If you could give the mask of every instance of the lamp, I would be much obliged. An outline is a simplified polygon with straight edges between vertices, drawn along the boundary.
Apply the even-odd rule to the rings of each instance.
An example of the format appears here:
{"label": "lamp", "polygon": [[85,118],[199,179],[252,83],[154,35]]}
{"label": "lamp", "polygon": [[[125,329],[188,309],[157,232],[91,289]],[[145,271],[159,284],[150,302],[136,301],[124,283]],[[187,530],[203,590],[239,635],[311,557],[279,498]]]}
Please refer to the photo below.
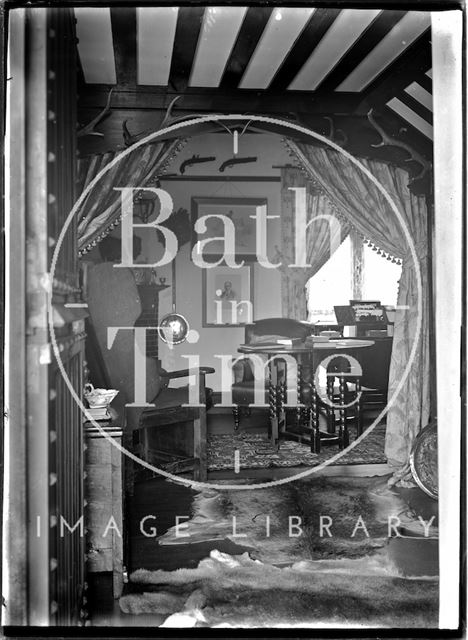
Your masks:
{"label": "lamp", "polygon": [[158,328],[159,336],[164,342],[172,345],[183,343],[186,339],[189,329],[188,322],[185,317],[180,314],[176,313],[174,308],[174,312],[167,314],[160,322]]}

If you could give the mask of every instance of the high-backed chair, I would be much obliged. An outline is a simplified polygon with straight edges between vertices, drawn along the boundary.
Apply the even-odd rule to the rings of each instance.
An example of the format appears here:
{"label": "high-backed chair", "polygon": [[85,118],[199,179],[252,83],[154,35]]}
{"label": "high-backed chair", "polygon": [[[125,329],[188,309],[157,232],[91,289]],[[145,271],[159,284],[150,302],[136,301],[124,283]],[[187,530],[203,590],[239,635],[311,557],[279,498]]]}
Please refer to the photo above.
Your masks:
{"label": "high-backed chair", "polygon": [[[293,319],[281,318],[268,318],[258,320],[246,326],[245,331],[245,344],[251,344],[268,341],[274,341],[278,339],[298,339],[303,340],[313,333],[313,326]],[[254,404],[255,397],[254,374],[253,366],[249,358],[245,358],[233,365],[233,376],[232,393],[233,411],[235,430],[239,429],[241,415],[243,411],[250,412],[250,406]],[[306,384],[302,392],[307,393],[310,388]],[[268,403],[267,391],[265,389],[265,403]]]}
{"label": "high-backed chair", "polygon": [[253,343],[259,339],[265,340],[269,338],[273,339],[278,338],[298,338],[302,340],[313,333],[313,325],[290,318],[276,317],[278,318],[268,318],[257,320],[245,326],[245,344]]}
{"label": "high-backed chair", "polygon": [[133,273],[130,269],[116,268],[110,261],[94,265],[87,272],[87,298],[90,320],[95,338],[94,348],[99,350],[99,359],[105,369],[108,381],[112,387],[120,391],[112,404],[124,429],[124,435],[134,435],[132,439],[144,460],[157,465],[164,465],[170,471],[176,473],[193,469],[195,479],[206,479],[207,468],[206,453],[206,409],[209,398],[205,385],[205,376],[215,370],[202,366],[198,369],[200,396],[200,406],[181,406],[188,403],[188,387],[168,387],[171,379],[187,377],[194,372],[187,370],[168,372],[161,369],[159,361],[145,353],[146,379],[145,399],[154,406],[146,407],[125,407],[135,401],[135,336],[132,330],[118,330],[112,346],[108,349],[108,327],[134,327],[142,312],[141,300]]}

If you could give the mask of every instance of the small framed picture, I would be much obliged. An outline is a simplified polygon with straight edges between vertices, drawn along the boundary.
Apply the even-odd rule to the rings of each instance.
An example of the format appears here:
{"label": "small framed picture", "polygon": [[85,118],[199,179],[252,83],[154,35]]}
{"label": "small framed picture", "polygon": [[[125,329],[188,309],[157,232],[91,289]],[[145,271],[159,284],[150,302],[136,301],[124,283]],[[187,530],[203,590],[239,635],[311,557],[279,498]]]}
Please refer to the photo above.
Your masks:
{"label": "small framed picture", "polygon": [[[258,207],[267,207],[267,198],[239,198],[221,197],[217,198],[201,197],[193,197],[191,209],[193,235],[192,246],[197,246],[198,241],[204,241],[213,237],[213,241],[205,243],[200,251],[206,259],[206,262],[215,262],[225,254],[224,240],[214,240],[214,238],[225,238],[228,229],[234,230],[235,257],[239,259],[254,260],[256,256],[256,221],[251,216],[255,215]],[[211,216],[205,220],[206,232],[195,232],[195,224],[202,216]],[[231,220],[233,225],[228,227],[226,222],[218,216],[222,215]]]}
{"label": "small framed picture", "polygon": [[202,323],[204,327],[212,327],[241,326],[252,322],[254,313],[253,278],[251,265],[245,265],[237,269],[226,266],[219,266],[203,269],[203,287],[202,291],[203,299],[203,306]]}

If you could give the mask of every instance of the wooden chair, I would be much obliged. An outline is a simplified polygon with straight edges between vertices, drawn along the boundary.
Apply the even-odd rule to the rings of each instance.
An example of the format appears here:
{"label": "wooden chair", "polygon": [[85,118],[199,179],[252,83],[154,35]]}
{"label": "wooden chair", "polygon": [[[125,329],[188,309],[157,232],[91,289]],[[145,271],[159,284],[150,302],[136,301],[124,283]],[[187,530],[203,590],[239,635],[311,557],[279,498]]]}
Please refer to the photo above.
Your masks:
{"label": "wooden chair", "polygon": [[[361,435],[363,428],[363,419],[365,412],[373,410],[381,410],[387,403],[390,365],[393,339],[389,337],[377,338],[373,336],[374,343],[371,347],[364,349],[360,355],[360,362],[362,370],[362,376],[348,376],[346,383],[345,402],[351,402],[355,397],[357,392],[361,393],[359,402],[354,405],[354,410],[351,414],[351,418],[356,422],[357,436]],[[339,390],[332,375],[327,379],[327,395],[337,403],[339,399]],[[335,411],[321,403],[327,415],[327,423],[329,432],[334,433]],[[345,370],[348,363],[342,363],[336,368]]]}
{"label": "wooden chair", "polygon": [[[258,339],[297,338],[303,340],[313,333],[313,326],[293,319],[285,318],[268,318],[258,320],[246,326],[245,333],[245,344],[255,343]],[[232,394],[234,425],[236,432],[239,428],[242,413],[250,413],[250,406],[254,404],[254,378],[253,367],[247,357],[233,366],[233,375]],[[265,389],[265,403],[268,403],[268,393]],[[302,393],[307,393],[308,388],[304,387]]]}
{"label": "wooden chair", "polygon": [[[193,479],[202,481],[207,479],[207,422],[206,413],[211,404],[211,390],[206,388],[205,376],[216,371],[209,367],[200,367],[198,371],[200,396],[200,406],[182,406],[188,403],[188,387],[165,388],[154,401],[155,406],[143,410],[139,415],[137,424],[134,428],[133,445],[139,452],[142,459],[173,474],[193,471]],[[193,374],[189,369],[169,372],[161,372],[161,377],[168,381],[188,377]]]}
{"label": "wooden chair", "polygon": [[[126,404],[134,402],[134,332],[120,329],[111,348],[107,348],[109,327],[137,327],[143,311],[142,302],[132,271],[125,268],[115,268],[111,262],[104,262],[87,269],[87,301],[95,342],[92,349],[99,351],[99,359],[94,352],[94,361],[100,361],[109,385],[120,391],[112,405],[124,430],[124,446],[130,447],[146,461],[157,467],[176,473],[192,470],[196,480],[205,480],[207,473],[206,448],[206,411],[212,394],[205,386],[206,375],[215,371],[211,368],[201,367],[195,372],[187,370],[168,372],[163,370],[157,357],[157,341],[151,341],[151,350],[145,354],[146,374],[145,398],[155,406],[148,407],[125,407]],[[183,407],[188,403],[188,386],[173,388],[168,386],[170,381],[195,374],[199,375],[200,406]],[[152,327],[151,320],[145,310],[145,324]],[[154,326],[158,325],[157,318],[153,318]],[[93,371],[90,365],[91,378]]]}

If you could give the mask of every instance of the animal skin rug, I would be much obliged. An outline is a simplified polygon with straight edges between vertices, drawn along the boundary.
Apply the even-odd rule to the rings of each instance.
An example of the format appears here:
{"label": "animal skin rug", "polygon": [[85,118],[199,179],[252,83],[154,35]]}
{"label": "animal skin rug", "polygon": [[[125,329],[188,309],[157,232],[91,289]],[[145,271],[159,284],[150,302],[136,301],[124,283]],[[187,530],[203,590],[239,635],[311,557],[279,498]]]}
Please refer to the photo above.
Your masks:
{"label": "animal skin rug", "polygon": [[[132,593],[120,598],[122,612],[133,614],[154,614],[168,616],[162,626],[179,628],[200,626],[241,628],[266,627],[415,627],[429,628],[437,625],[438,582],[433,577],[413,579],[404,578],[389,558],[386,549],[389,516],[399,516],[407,507],[399,497],[390,492],[378,496],[375,478],[322,478],[304,482],[296,482],[260,490],[210,490],[201,492],[194,497],[192,518],[176,531],[175,526],[158,539],[160,545],[175,545],[229,539],[249,550],[241,555],[233,556],[215,550],[194,569],[181,568],[175,571],[135,571],[130,578]],[[290,537],[288,516],[300,517],[302,535]],[[331,536],[320,536],[320,515],[332,519]],[[366,525],[367,535],[360,526],[353,535],[359,516]]]}
{"label": "animal skin rug", "polygon": [[[160,545],[176,545],[227,539],[249,549],[251,557],[272,564],[290,564],[299,560],[344,556],[348,558],[361,557],[374,552],[386,544],[388,533],[388,515],[399,516],[407,506],[398,496],[390,494],[385,499],[370,492],[375,488],[375,478],[331,478],[323,477],[310,481],[289,483],[271,488],[252,490],[205,490],[196,495],[192,505],[193,515],[190,520],[170,529],[157,539]],[[332,523],[329,529],[320,535],[320,516],[329,518]],[[296,528],[290,529],[289,516],[296,518],[294,522],[300,522],[300,530]],[[368,536],[361,525],[352,537],[359,516],[367,530]]]}
{"label": "animal skin rug", "polygon": [[251,559],[247,553],[233,557],[213,550],[208,558],[203,559],[196,569],[180,569],[172,572],[137,570],[129,579],[147,591],[141,594],[130,594],[120,598],[120,607],[124,613],[139,614],[171,614],[161,626],[178,628],[203,626],[240,628],[267,627],[358,627],[399,628],[412,627],[431,628],[437,625],[438,581],[430,579],[409,580],[400,577],[383,552],[365,558],[298,562],[287,568],[280,568]]}

